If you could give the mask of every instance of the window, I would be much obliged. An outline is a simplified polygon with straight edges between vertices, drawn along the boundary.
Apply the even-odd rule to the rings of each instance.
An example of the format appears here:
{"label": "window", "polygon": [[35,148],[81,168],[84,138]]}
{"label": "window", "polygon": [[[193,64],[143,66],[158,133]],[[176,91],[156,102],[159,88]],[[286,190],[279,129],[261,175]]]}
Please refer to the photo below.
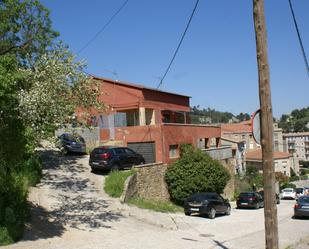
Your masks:
{"label": "window", "polygon": [[169,158],[178,158],[178,145],[170,145],[169,148]]}

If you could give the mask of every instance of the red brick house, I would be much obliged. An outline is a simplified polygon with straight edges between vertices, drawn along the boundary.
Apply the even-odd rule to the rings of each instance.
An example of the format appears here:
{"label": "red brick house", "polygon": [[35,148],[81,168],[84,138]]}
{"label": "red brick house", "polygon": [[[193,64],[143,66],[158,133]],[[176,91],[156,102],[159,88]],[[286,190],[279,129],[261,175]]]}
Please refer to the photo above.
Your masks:
{"label": "red brick house", "polygon": [[146,162],[162,162],[167,163],[179,156],[179,146],[182,144],[191,144],[202,149],[217,148],[221,146],[220,140],[221,130],[220,126],[208,125],[198,125],[190,124],[190,119],[187,113],[190,111],[189,96],[172,93],[150,88],[143,86],[105,78],[93,77],[93,79],[101,82],[101,93],[100,100],[108,106],[105,113],[93,113],[92,122],[96,125],[100,127],[100,144],[105,145],[116,145],[127,146],[144,155]]}

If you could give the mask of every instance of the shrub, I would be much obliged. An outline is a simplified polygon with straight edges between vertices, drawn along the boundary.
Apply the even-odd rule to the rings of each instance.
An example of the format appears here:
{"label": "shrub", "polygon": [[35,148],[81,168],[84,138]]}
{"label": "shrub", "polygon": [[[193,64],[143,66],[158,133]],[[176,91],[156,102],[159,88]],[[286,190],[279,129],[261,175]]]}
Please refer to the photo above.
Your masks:
{"label": "shrub", "polygon": [[9,171],[3,170],[9,167],[6,167],[3,161],[0,166],[0,245],[3,245],[11,243],[22,237],[25,222],[28,214],[27,199],[27,194],[29,185],[34,185],[39,182],[41,175],[41,163],[39,158],[37,155],[33,155],[22,163],[15,166],[13,170]]}
{"label": "shrub", "polygon": [[213,192],[222,193],[230,177],[229,173],[220,163],[198,149],[194,149],[191,145],[181,145],[181,158],[168,167],[165,177],[166,182],[168,186],[172,201],[177,204],[182,205],[185,198],[194,193],[199,192]]}

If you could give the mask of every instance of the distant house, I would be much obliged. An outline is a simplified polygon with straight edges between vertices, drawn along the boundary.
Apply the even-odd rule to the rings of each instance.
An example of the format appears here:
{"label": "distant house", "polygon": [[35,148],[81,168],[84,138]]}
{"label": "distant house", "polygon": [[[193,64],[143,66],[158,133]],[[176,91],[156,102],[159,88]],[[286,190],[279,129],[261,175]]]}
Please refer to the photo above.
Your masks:
{"label": "distant house", "polygon": [[100,89],[102,93],[99,99],[108,107],[104,113],[99,113],[93,110],[91,120],[92,124],[98,126],[100,130],[100,145],[116,145],[127,146],[144,155],[146,163],[155,162],[169,163],[179,157],[179,149],[181,144],[190,144],[209,152],[220,151],[220,159],[228,158],[232,155],[230,147],[221,147],[221,130],[220,126],[212,125],[200,125],[190,124],[190,119],[188,113],[190,110],[190,97],[188,96],[164,91],[126,82],[104,78],[94,77],[92,78],[100,82]]}
{"label": "distant house", "polygon": [[[274,162],[275,172],[280,172],[287,176],[290,176],[290,170],[292,167],[296,174],[297,172],[298,174],[298,169],[293,168],[293,156],[290,154],[286,152],[281,152],[275,151],[274,154]],[[256,167],[261,173],[263,168],[262,161],[262,152],[261,148],[256,150],[248,151],[246,154],[246,163],[247,167],[251,166]]]}
{"label": "distant house", "polygon": [[[245,151],[261,148],[261,146],[257,144],[253,137],[251,121],[250,120],[248,121],[244,121],[239,123],[229,124],[222,124],[221,126],[222,138],[226,138],[236,140],[240,140],[245,141]],[[273,126],[274,128],[274,150],[277,151],[283,151],[282,129],[277,127],[279,126],[275,122]]]}
{"label": "distant house", "polygon": [[[253,137],[251,120],[245,121],[239,123],[223,124],[221,126],[221,140],[222,145],[232,145],[232,150],[235,166],[235,172],[239,174],[243,174],[246,169],[246,162],[245,158],[247,153],[250,151],[260,149],[261,145],[257,144]],[[273,126],[274,128],[274,151],[278,151],[283,152],[283,146],[282,129],[277,127],[279,126],[275,122]]]}
{"label": "distant house", "polygon": [[295,155],[295,156],[298,160],[309,161],[309,132],[299,132],[297,133],[283,133],[284,149],[285,151]]}

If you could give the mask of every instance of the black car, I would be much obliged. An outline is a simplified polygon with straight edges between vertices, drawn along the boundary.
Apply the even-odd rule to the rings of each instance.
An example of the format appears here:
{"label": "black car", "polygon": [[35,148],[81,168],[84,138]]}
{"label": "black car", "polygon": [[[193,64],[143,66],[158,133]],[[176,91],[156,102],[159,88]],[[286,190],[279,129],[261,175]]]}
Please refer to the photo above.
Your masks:
{"label": "black car", "polygon": [[253,208],[257,209],[261,207],[264,207],[264,202],[263,198],[259,193],[255,192],[243,192],[242,194],[241,192],[237,199],[236,204],[237,204],[237,208]]}
{"label": "black car", "polygon": [[300,197],[299,197],[295,205],[294,206],[294,216],[295,218],[300,217],[309,217],[309,196],[302,196]]}
{"label": "black car", "polygon": [[86,153],[86,144],[84,138],[79,135],[76,134],[64,133],[63,134],[59,136],[56,143],[58,148],[65,154],[68,153],[72,152],[75,153]]}
{"label": "black car", "polygon": [[205,214],[211,219],[215,218],[216,214],[223,214],[230,215],[231,209],[231,207],[228,200],[225,199],[216,193],[211,192],[208,192],[204,193],[196,193],[185,199],[184,204],[184,211],[185,215],[190,215],[193,213],[195,213],[203,215]]}
{"label": "black car", "polygon": [[[280,204],[280,198],[279,194],[276,193],[275,195],[276,197],[276,203],[279,204]],[[263,198],[264,200],[264,191],[263,190],[258,192]]]}
{"label": "black car", "polygon": [[93,149],[90,155],[89,162],[90,167],[94,170],[117,170],[126,168],[130,168],[135,165],[145,164],[145,160],[143,156],[130,149],[126,147],[117,147],[104,146]]}

